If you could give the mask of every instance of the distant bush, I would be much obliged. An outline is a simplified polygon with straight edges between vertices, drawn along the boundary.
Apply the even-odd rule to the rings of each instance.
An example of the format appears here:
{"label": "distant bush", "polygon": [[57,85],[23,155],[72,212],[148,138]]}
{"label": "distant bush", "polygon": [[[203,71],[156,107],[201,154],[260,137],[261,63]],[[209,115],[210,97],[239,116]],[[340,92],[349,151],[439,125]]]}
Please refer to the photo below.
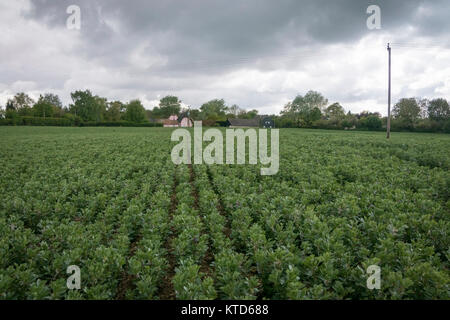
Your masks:
{"label": "distant bush", "polygon": [[316,121],[314,121],[310,127],[316,129],[330,129],[341,130],[345,128],[339,122],[322,119]]}
{"label": "distant bush", "polygon": [[70,113],[65,113],[64,116],[64,118],[69,119],[72,123],[73,125],[78,126],[82,123],[83,120],[78,116],[74,115]]}
{"label": "distant bush", "polygon": [[96,127],[100,126],[109,127],[161,127],[164,125],[161,123],[155,123],[145,122],[139,123],[127,121],[114,121],[108,122],[102,121],[104,122],[85,122],[81,124],[81,126],[90,127]]}
{"label": "distant bush", "polygon": [[360,120],[357,124],[357,128],[360,129],[365,129],[373,131],[376,131],[382,129],[382,121],[379,117],[373,116],[369,116],[361,119]]}
{"label": "distant bush", "polygon": [[14,123],[13,119],[7,118],[5,119],[0,119],[0,125],[14,125]]}
{"label": "distant bush", "polygon": [[126,121],[108,122],[84,122],[78,117],[70,114],[63,117],[64,118],[34,117],[18,117],[12,118],[0,119],[0,125],[16,125],[39,126],[74,126],[97,127],[101,126],[108,127],[162,127],[162,123],[152,123],[148,122],[138,123]]}
{"label": "distant bush", "polygon": [[397,119],[391,119],[391,131],[408,132],[414,132],[445,133],[450,133],[450,121],[438,121],[427,119],[423,119],[418,121],[412,125],[404,122],[404,121]]}
{"label": "distant bush", "polygon": [[73,122],[69,119],[65,118],[51,118],[45,117],[47,118],[39,117],[32,117],[26,116],[28,117],[22,117],[18,124],[24,125],[39,126],[72,126]]}
{"label": "distant bush", "polygon": [[443,123],[427,119],[425,120],[419,121],[414,127],[412,131],[421,132],[438,132],[442,131],[443,127]]}
{"label": "distant bush", "polygon": [[19,125],[42,126],[70,126],[74,123],[70,120],[65,118],[47,118],[49,117],[44,118],[36,117],[26,116],[24,117],[19,117],[3,119],[0,119],[0,125]]}
{"label": "distant bush", "polygon": [[217,120],[210,119],[206,119],[208,120],[203,120],[202,122],[202,126],[207,127],[213,127],[221,125],[215,121]]}
{"label": "distant bush", "polygon": [[278,117],[274,119],[276,128],[293,128],[297,127],[297,125],[294,120],[288,117]]}
{"label": "distant bush", "polygon": [[[226,127],[228,124],[228,122],[226,121],[216,121],[216,125],[222,127]],[[203,123],[202,124],[203,126]]]}
{"label": "distant bush", "polygon": [[443,132],[448,133],[450,133],[450,120],[448,120],[444,123],[443,128]]}

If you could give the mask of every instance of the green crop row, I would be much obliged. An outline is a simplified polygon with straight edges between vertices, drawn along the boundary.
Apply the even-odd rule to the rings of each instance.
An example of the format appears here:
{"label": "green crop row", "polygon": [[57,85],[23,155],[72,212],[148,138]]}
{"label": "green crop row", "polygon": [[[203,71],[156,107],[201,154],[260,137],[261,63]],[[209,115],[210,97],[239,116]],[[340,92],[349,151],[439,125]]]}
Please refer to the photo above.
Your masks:
{"label": "green crop row", "polygon": [[[429,134],[394,134],[390,142],[380,133],[321,131],[290,129],[280,131],[280,171],[274,176],[261,176],[260,169],[264,165],[173,165],[170,154],[174,143],[170,141],[171,130],[160,128],[88,128],[0,127],[0,299],[450,299],[450,174],[449,170],[450,136]],[[371,290],[367,287],[369,265],[381,267],[381,289]],[[77,265],[81,273],[81,289],[69,289],[67,267]]]}

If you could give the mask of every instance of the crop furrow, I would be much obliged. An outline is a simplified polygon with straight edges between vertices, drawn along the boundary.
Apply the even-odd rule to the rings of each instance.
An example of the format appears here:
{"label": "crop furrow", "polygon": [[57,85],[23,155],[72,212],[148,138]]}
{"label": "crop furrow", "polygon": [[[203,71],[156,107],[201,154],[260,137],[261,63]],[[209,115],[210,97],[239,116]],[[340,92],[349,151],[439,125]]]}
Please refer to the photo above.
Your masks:
{"label": "crop furrow", "polygon": [[130,245],[130,249],[129,254],[127,258],[127,264],[124,269],[121,276],[121,280],[119,284],[116,296],[116,300],[124,300],[126,297],[126,293],[134,289],[134,281],[137,277],[129,272],[129,263],[130,259],[134,256],[135,253],[137,248],[137,244],[140,240],[140,236],[138,236]]}
{"label": "crop furrow", "polygon": [[224,208],[224,206],[222,198],[219,193],[217,187],[214,182],[213,179],[211,171],[209,165],[207,168],[207,174],[209,183],[216,196],[218,200],[216,207],[220,214],[225,218],[225,222],[224,231],[223,231],[227,238],[231,240],[231,223],[229,217]]}
{"label": "crop furrow", "polygon": [[168,300],[175,299],[175,293],[172,280],[175,274],[175,270],[176,260],[173,249],[171,244],[172,244],[175,234],[175,230],[173,222],[173,216],[177,207],[178,203],[177,195],[176,190],[178,185],[177,172],[177,167],[175,167],[173,178],[173,183],[171,196],[170,200],[169,221],[169,227],[170,231],[169,235],[166,239],[164,246],[167,252],[167,257],[168,267],[165,275],[163,279],[159,294],[158,295],[160,299],[164,300]]}
{"label": "crop furrow", "polygon": [[[209,243],[205,254],[201,262],[200,267],[200,272],[203,272],[207,276],[211,275],[213,272],[211,269],[211,263],[213,262],[214,258],[211,252],[210,243]],[[195,174],[193,169],[192,164],[189,164],[190,178],[190,182],[192,190],[192,194],[194,198],[194,207],[199,213],[200,211],[199,200],[199,196],[198,191],[195,185]],[[205,224],[205,220],[203,215],[199,215],[203,224]],[[201,232],[202,235],[207,235],[204,229]]]}

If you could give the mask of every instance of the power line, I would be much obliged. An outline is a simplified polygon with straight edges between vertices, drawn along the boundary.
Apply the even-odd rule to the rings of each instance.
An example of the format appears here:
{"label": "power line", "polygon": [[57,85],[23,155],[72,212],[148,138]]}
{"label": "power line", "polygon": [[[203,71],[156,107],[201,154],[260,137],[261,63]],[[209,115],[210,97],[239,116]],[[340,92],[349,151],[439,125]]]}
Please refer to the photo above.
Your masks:
{"label": "power line", "polygon": [[[331,45],[324,48],[315,48],[304,50],[297,52],[292,52],[292,50],[283,50],[273,54],[240,56],[232,57],[223,59],[197,59],[186,62],[174,63],[167,63],[172,68],[186,68],[184,67],[203,69],[208,69],[218,67],[228,67],[269,61],[272,63],[294,59],[308,59],[322,56],[330,52],[330,50],[338,50],[344,48],[353,49],[356,45],[344,44],[338,44],[334,45]],[[366,43],[365,47],[379,47],[379,44],[367,45]]]}
{"label": "power line", "polygon": [[391,48],[392,46],[400,48],[405,48],[426,49],[432,49],[449,50],[450,48],[450,43],[439,43],[441,44],[435,43],[417,43],[397,42],[392,42],[391,44]]}
{"label": "power line", "polygon": [[[168,63],[169,68],[180,69],[188,68],[205,69],[224,68],[249,64],[266,63],[277,63],[292,60],[317,58],[328,53],[333,49],[333,45],[322,48],[316,48],[304,50],[297,52],[293,52],[289,50],[283,50],[280,52],[272,54],[239,56],[227,58],[213,59],[200,59],[183,62]],[[415,49],[424,50],[436,49],[443,50],[449,50],[450,48],[444,46],[448,44],[440,43],[441,44],[435,43],[430,44],[418,43],[396,42],[390,42],[390,48],[394,47],[400,49],[407,49],[411,48]],[[358,46],[357,45],[345,44],[336,44],[335,51],[346,47],[350,50]],[[371,48],[380,47],[378,44],[365,44],[364,47]]]}

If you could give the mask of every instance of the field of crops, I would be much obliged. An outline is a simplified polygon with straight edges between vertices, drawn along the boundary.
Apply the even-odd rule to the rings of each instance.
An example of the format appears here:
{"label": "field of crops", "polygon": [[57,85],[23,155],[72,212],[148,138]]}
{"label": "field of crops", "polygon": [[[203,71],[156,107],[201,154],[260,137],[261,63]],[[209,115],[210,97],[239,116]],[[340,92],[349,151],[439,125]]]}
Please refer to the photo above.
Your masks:
{"label": "field of crops", "polygon": [[[276,176],[260,176],[259,165],[174,165],[171,160],[171,128],[78,128],[0,127],[0,299],[412,299],[450,299],[450,259],[450,135],[394,133],[390,142],[382,133],[347,132],[292,129],[280,129],[280,170]],[[369,290],[366,285],[368,265],[378,265],[381,269],[381,290]],[[66,285],[69,265],[78,265],[81,273],[81,290],[69,290]]]}

